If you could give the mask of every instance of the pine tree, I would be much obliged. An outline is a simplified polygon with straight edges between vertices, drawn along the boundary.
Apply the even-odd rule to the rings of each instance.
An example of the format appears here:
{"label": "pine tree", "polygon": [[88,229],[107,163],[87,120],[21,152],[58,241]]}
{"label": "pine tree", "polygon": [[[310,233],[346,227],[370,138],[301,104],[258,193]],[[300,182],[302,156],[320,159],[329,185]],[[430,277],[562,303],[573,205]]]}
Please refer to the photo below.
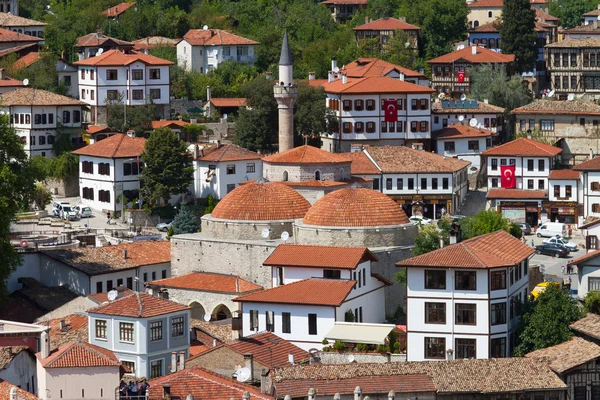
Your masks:
{"label": "pine tree", "polygon": [[537,59],[538,51],[536,43],[537,34],[534,29],[535,25],[535,13],[531,8],[529,0],[505,0],[503,6],[502,15],[503,21],[500,27],[501,49],[503,54],[515,54],[518,73],[533,71]]}
{"label": "pine tree", "polygon": [[176,216],[171,226],[175,234],[179,234],[192,233],[198,232],[199,227],[197,218],[190,207],[186,205],[182,205],[180,212]]}

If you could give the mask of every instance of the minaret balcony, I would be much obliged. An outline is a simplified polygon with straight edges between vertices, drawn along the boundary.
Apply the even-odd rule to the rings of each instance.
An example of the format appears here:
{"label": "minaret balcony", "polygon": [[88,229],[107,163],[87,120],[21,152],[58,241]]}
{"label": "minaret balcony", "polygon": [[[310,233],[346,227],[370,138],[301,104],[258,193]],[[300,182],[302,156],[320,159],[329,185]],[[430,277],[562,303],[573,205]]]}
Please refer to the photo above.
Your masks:
{"label": "minaret balcony", "polygon": [[298,85],[296,84],[292,84],[292,86],[286,85],[275,84],[274,89],[274,95],[277,96],[279,95],[284,96],[297,96],[298,94]]}

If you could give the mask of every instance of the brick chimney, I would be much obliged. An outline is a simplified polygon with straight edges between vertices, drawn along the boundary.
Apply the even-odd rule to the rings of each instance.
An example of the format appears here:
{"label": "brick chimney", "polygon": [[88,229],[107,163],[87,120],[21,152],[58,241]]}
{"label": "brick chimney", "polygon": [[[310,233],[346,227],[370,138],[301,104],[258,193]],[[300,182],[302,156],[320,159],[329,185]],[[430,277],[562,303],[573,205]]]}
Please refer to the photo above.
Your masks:
{"label": "brick chimney", "polygon": [[244,353],[243,358],[244,356],[244,366],[250,370],[250,382],[254,382],[254,365],[253,354],[251,353]]}

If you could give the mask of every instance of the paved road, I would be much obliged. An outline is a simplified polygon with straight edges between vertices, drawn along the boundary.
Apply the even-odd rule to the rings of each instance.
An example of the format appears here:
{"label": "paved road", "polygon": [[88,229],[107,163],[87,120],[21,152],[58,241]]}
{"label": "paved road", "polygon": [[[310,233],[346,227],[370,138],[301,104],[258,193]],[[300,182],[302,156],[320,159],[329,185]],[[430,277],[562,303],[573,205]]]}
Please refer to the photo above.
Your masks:
{"label": "paved road", "polygon": [[[579,247],[579,250],[575,252],[571,252],[566,258],[554,258],[550,256],[542,255],[534,255],[530,261],[530,265],[537,265],[541,266],[544,273],[544,279],[548,281],[550,280],[560,282],[568,277],[562,271],[562,267],[565,266],[565,272],[566,270],[566,264],[571,260],[579,257],[585,254],[585,250]],[[526,236],[529,245],[533,239],[535,245],[541,244],[546,238],[539,238],[533,235]],[[577,234],[574,234],[570,241],[577,244],[584,243],[583,237]],[[570,275],[572,282],[571,289],[577,289],[577,274],[573,273]]]}

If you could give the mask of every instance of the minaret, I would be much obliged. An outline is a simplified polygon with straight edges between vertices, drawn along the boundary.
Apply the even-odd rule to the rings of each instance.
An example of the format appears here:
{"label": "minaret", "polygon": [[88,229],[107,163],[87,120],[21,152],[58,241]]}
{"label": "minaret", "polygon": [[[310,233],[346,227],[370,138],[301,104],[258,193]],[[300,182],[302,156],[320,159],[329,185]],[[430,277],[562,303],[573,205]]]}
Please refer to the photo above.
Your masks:
{"label": "minaret", "polygon": [[287,30],[284,35],[279,64],[279,82],[274,85],[274,95],[278,104],[279,116],[279,131],[278,135],[279,149],[280,153],[294,148],[294,117],[293,110],[296,99],[298,95],[298,85],[293,83],[293,61],[289,46]]}

